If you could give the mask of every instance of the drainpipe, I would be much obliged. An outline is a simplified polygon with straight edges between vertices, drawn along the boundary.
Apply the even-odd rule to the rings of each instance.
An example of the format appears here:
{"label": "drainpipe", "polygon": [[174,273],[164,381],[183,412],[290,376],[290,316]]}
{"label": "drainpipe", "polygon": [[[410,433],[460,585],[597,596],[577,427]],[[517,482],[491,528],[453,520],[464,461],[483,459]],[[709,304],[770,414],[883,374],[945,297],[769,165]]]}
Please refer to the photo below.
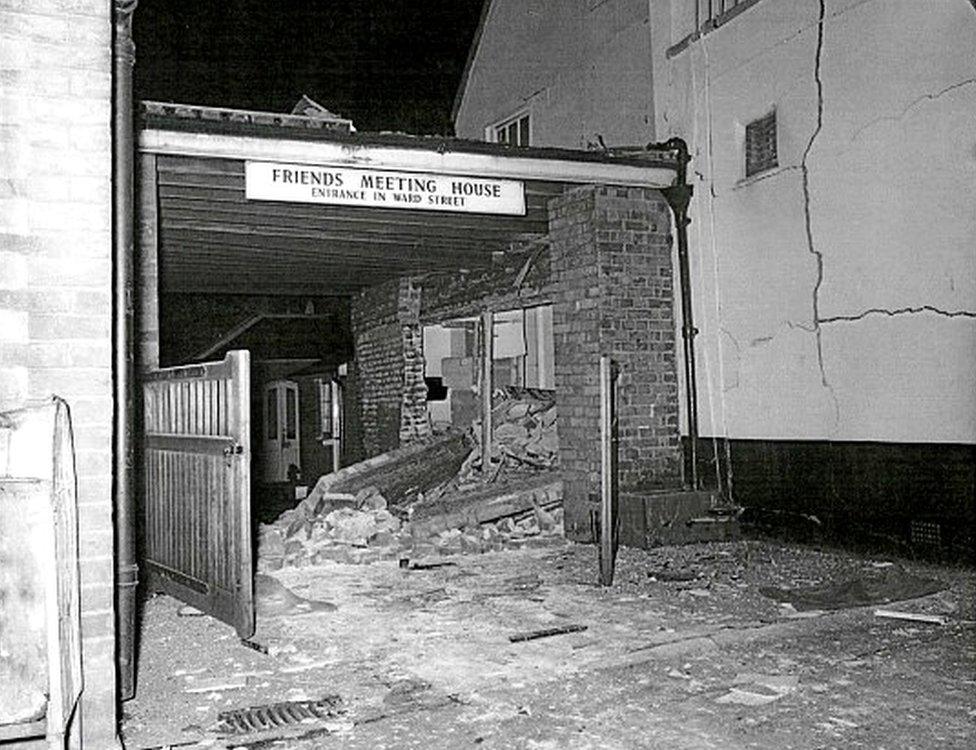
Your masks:
{"label": "drainpipe", "polygon": [[699,489],[699,483],[697,459],[698,420],[696,368],[694,339],[698,331],[693,322],[693,316],[687,232],[687,227],[690,223],[688,208],[694,188],[687,183],[687,168],[690,158],[685,140],[674,137],[663,144],[654,146],[676,151],[678,157],[677,178],[674,185],[661,191],[673,211],[677,233],[677,242],[682,309],[682,326],[689,439],[686,461],[690,468],[688,483],[693,491]]}
{"label": "drainpipe", "polygon": [[135,688],[135,601],[138,578],[135,543],[133,413],[134,348],[133,259],[134,237],[134,151],[132,73],[135,49],[132,39],[132,19],[138,0],[115,0],[113,130],[114,240],[113,261],[113,359],[114,409],[113,458],[115,535],[117,644],[116,653],[120,698],[124,701],[133,697]]}

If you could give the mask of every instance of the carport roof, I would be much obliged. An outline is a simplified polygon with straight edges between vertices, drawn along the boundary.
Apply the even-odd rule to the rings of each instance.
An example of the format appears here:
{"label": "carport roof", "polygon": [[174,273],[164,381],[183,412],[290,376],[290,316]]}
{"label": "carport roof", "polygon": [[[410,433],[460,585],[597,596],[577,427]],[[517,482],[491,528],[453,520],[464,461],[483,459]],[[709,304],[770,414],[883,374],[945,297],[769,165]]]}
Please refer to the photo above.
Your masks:
{"label": "carport roof", "polygon": [[[491,263],[493,253],[546,236],[548,229],[547,202],[570,186],[589,183],[660,188],[674,184],[679,154],[664,148],[630,149],[604,152],[519,147],[441,137],[349,132],[346,123],[270,113],[147,102],[140,109],[139,152],[155,156],[155,182],[142,188],[156,190],[161,291],[172,292],[348,295],[362,288],[400,275],[483,266]],[[526,215],[514,216],[250,200],[245,195],[245,163],[254,161],[514,180],[524,184]]]}

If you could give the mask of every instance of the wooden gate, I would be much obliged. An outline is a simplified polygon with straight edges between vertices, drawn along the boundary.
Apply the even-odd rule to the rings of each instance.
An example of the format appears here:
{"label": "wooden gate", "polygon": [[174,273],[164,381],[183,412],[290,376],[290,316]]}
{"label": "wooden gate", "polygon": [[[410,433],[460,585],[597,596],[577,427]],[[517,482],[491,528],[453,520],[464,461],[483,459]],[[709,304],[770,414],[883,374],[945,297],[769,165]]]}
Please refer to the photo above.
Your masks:
{"label": "wooden gate", "polygon": [[254,629],[253,584],[250,514],[250,364],[248,351],[231,351],[222,362],[167,368],[146,374],[144,381],[144,560],[147,583],[233,626],[242,639],[252,636]]}

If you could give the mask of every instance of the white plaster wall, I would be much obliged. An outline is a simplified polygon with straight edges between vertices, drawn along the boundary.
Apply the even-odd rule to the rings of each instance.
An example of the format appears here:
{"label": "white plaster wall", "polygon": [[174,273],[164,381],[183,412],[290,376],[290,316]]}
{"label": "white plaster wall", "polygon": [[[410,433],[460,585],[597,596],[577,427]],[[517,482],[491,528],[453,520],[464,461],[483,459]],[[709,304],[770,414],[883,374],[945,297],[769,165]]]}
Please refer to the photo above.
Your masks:
{"label": "white plaster wall", "polygon": [[533,144],[577,148],[598,147],[601,138],[606,145],[640,145],[652,139],[654,124],[647,0],[493,0],[456,118],[456,132],[462,138],[484,139],[486,127],[525,109],[531,113]]}
{"label": "white plaster wall", "polygon": [[[702,432],[740,438],[873,440],[911,442],[975,442],[976,438],[976,15],[968,0],[804,0],[764,0],[668,60],[663,52],[679,38],[671,35],[671,1],[651,4],[658,140],[677,134],[690,142],[696,188],[690,232],[698,342]],[[759,179],[744,180],[744,124],[776,107],[780,167]]]}

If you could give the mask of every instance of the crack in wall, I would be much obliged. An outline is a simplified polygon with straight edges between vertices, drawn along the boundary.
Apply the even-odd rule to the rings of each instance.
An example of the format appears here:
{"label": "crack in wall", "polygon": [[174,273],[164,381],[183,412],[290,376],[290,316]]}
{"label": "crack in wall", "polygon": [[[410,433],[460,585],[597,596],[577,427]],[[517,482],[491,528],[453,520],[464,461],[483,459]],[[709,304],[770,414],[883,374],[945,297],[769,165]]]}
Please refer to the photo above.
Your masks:
{"label": "crack in wall", "polygon": [[976,85],[976,78],[969,78],[948,86],[934,93],[921,95],[908,104],[899,114],[879,117],[871,120],[863,125],[855,132],[851,138],[852,143],[856,141],[864,131],[882,122],[897,122],[901,120],[913,109],[923,102],[930,101],[934,101],[951,92],[960,88],[972,85]]}
{"label": "crack in wall", "polygon": [[817,361],[822,386],[829,394],[834,406],[836,426],[840,421],[840,406],[835,391],[828,381],[826,375],[823,352],[821,321],[819,311],[819,295],[824,279],[824,261],[822,252],[817,249],[813,235],[808,160],[814,145],[823,128],[824,114],[824,91],[822,73],[826,10],[826,0],[819,0],[819,12],[817,26],[817,40],[814,64],[814,77],[817,93],[817,115],[816,126],[803,152],[800,167],[802,182],[804,217],[804,225],[809,253],[815,257],[817,274],[812,293],[812,331],[815,337]]}
{"label": "crack in wall", "polygon": [[838,322],[855,322],[872,315],[882,315],[888,317],[894,317],[904,315],[918,314],[927,312],[948,318],[966,317],[976,319],[976,311],[960,310],[949,311],[929,305],[894,309],[880,308],[871,308],[857,314],[826,317],[818,319],[820,324],[826,324]]}
{"label": "crack in wall", "polygon": [[813,235],[812,225],[808,159],[815,142],[823,127],[824,107],[823,81],[821,75],[821,70],[824,40],[824,23],[826,12],[826,0],[819,0],[818,32],[814,66],[814,78],[817,90],[817,115],[816,126],[804,150],[800,166],[804,204],[804,222],[808,251],[815,257],[817,274],[812,294],[812,316],[813,324],[812,331],[815,335],[819,369],[824,387],[828,387],[824,366],[819,311],[819,294],[824,278],[823,255],[816,247]]}

